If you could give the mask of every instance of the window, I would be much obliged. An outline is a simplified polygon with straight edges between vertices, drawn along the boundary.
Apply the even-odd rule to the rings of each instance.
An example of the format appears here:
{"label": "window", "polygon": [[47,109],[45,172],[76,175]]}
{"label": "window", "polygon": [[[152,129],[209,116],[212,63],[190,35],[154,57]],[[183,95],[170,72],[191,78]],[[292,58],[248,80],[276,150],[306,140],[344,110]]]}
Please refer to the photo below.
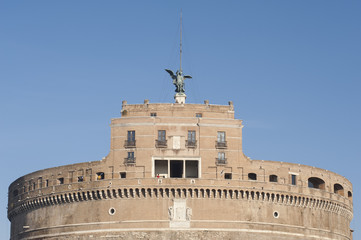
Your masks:
{"label": "window", "polygon": [[83,176],[78,176],[78,182],[83,182],[84,180]]}
{"label": "window", "polygon": [[120,172],[120,178],[126,178],[126,172]]}
{"label": "window", "polygon": [[292,185],[296,185],[297,183],[296,175],[291,175],[291,183]]}
{"label": "window", "polygon": [[155,117],[157,116],[157,113],[150,113],[150,116]]}
{"label": "window", "polygon": [[227,148],[226,135],[227,134],[223,131],[219,131],[218,133],[217,131],[217,135],[216,148]]}
{"label": "window", "polygon": [[186,142],[186,146],[189,147],[196,147],[196,132],[192,130],[190,131],[188,131],[188,138]]}
{"label": "window", "polygon": [[166,131],[164,130],[158,130],[158,139],[156,141],[156,147],[167,147],[166,135]]}
{"label": "window", "polygon": [[14,197],[18,196],[19,192],[16,188],[13,192],[13,197]]}
{"label": "window", "polygon": [[344,189],[342,185],[338,184],[334,184],[334,193],[338,194],[343,196],[344,194]]}
{"label": "window", "polygon": [[257,180],[257,174],[253,173],[249,173],[248,176],[248,180]]}
{"label": "window", "polygon": [[218,152],[218,158],[215,160],[217,160],[216,163],[218,165],[222,165],[227,164],[227,163],[226,159],[225,154],[224,152]]}
{"label": "window", "polygon": [[270,175],[269,177],[269,181],[272,182],[278,182],[278,179],[277,175]]}
{"label": "window", "polygon": [[134,152],[128,152],[128,159],[134,159]]}
{"label": "window", "polygon": [[352,200],[352,192],[350,191],[348,191],[348,196],[349,200]]}
{"label": "window", "polygon": [[202,116],[202,113],[196,113],[196,117],[199,118],[203,117]]}
{"label": "window", "polygon": [[159,130],[158,133],[158,141],[165,141],[166,139],[166,131],[164,130]]}
{"label": "window", "polygon": [[46,183],[46,187],[49,187],[49,180],[47,178]]}
{"label": "window", "polygon": [[217,137],[217,141],[220,142],[225,142],[225,132],[221,131],[222,132],[218,132]]}
{"label": "window", "polygon": [[135,138],[135,131],[133,130],[129,131],[127,133],[127,140],[125,142],[125,147],[135,147],[136,143]]}
{"label": "window", "polygon": [[224,178],[227,179],[232,179],[232,173],[225,173]]}
{"label": "window", "polygon": [[64,184],[64,178],[62,177],[60,178],[58,178],[57,181],[58,185]]}
{"label": "window", "polygon": [[100,172],[96,173],[97,180],[103,180],[105,176],[104,172]]}
{"label": "window", "polygon": [[[324,180],[321,179],[316,177],[312,177],[308,179],[308,187],[311,188],[323,189],[324,191],[325,187],[325,183]],[[294,185],[296,184],[291,183]]]}
{"label": "window", "polygon": [[134,152],[128,152],[127,154],[127,158],[125,158],[125,164],[133,164],[135,163],[135,159]]}

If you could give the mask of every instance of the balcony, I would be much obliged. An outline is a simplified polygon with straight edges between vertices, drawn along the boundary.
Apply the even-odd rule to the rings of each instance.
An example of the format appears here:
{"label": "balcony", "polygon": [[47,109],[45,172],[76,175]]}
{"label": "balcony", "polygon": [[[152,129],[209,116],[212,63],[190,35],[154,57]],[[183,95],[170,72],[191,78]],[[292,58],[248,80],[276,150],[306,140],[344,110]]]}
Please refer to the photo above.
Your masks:
{"label": "balcony", "polygon": [[227,159],[226,158],[220,159],[221,158],[216,158],[216,165],[226,165],[227,163]]}
{"label": "balcony", "polygon": [[197,146],[197,141],[196,140],[192,141],[186,140],[186,147],[189,148],[196,148]]}
{"label": "balcony", "polygon": [[132,158],[124,158],[124,164],[129,165],[136,164],[136,158],[134,157]]}
{"label": "balcony", "polygon": [[227,141],[220,142],[216,141],[215,143],[215,147],[218,149],[226,149],[227,147]]}
{"label": "balcony", "polygon": [[157,148],[167,148],[167,140],[156,140],[155,145]]}
{"label": "balcony", "polygon": [[136,146],[136,141],[134,140],[129,141],[131,140],[125,140],[124,145],[125,148],[135,148]]}

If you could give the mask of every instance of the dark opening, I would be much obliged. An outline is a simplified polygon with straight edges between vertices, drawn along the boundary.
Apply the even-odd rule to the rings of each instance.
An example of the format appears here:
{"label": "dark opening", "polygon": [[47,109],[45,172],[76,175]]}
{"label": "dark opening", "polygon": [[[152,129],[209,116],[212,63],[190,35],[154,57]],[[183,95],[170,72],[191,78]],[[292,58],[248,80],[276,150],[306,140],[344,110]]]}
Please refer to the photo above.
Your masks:
{"label": "dark opening", "polygon": [[97,180],[103,180],[104,178],[104,172],[98,172],[97,174],[96,172]]}
{"label": "dark opening", "polygon": [[166,160],[155,160],[155,177],[166,178],[168,177],[168,161]]}
{"label": "dark opening", "polygon": [[308,187],[311,188],[315,188],[324,190],[325,188],[325,182],[321,179],[316,177],[312,177],[308,179]]}
{"label": "dark opening", "polygon": [[18,196],[19,192],[17,189],[13,191],[13,195],[14,197]]}
{"label": "dark opening", "polygon": [[182,178],[183,170],[183,161],[179,160],[174,160],[170,161],[170,177],[173,178]]}
{"label": "dark opening", "polygon": [[334,184],[334,193],[344,196],[344,187],[343,189],[342,185],[338,184]]}
{"label": "dark opening", "polygon": [[296,175],[291,175],[291,183],[292,185],[296,185]]}
{"label": "dark opening", "polygon": [[224,178],[227,179],[232,179],[232,173],[225,173]]}
{"label": "dark opening", "polygon": [[351,201],[352,199],[352,192],[348,191],[348,197]]}
{"label": "dark opening", "polygon": [[78,182],[83,182],[84,180],[83,176],[78,176]]}
{"label": "dark opening", "polygon": [[60,184],[64,184],[64,178],[59,178],[57,179],[58,181],[59,186]]}
{"label": "dark opening", "polygon": [[154,116],[153,117],[157,116],[157,113],[150,113],[150,116]]}
{"label": "dark opening", "polygon": [[126,178],[126,172],[120,172],[120,178]]}
{"label": "dark opening", "polygon": [[186,170],[185,175],[186,173],[186,178],[198,178],[198,161],[193,161],[187,160],[186,163]]}
{"label": "dark opening", "polygon": [[270,175],[269,177],[269,181],[272,182],[278,182],[278,179],[277,175]]}
{"label": "dark opening", "polygon": [[257,180],[257,175],[254,173],[249,173],[248,176],[248,180]]}

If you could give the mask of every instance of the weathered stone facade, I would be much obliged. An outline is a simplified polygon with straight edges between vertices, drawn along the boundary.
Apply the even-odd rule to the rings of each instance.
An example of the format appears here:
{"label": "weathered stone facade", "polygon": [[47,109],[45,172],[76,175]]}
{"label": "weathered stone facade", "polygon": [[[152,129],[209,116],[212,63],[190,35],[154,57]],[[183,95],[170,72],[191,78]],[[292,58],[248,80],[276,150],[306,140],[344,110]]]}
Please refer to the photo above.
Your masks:
{"label": "weathered stone facade", "polygon": [[206,100],[204,104],[153,104],[146,100],[143,104],[128,105],[124,100],[121,112],[122,116],[111,120],[111,146],[110,153],[100,161],[81,163],[41,170],[21,177],[12,183],[9,188],[8,218],[11,222],[11,239],[196,239],[288,239],[352,239],[349,226],[353,215],[352,204],[352,185],[346,178],[329,171],[304,165],[280,162],[253,160],[246,157],[242,151],[242,121],[234,118],[233,102],[228,105],[210,105]]}

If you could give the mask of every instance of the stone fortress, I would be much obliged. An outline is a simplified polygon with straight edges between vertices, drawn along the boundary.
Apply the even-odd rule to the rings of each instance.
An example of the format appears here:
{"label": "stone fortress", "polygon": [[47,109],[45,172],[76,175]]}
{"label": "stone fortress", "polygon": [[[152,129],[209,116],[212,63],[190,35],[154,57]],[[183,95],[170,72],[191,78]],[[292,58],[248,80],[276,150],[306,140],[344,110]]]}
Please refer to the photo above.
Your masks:
{"label": "stone fortress", "polygon": [[346,178],[330,171],[304,165],[273,161],[251,160],[242,151],[242,120],[234,119],[234,107],[232,101],[225,105],[212,105],[207,100],[202,104],[185,104],[184,80],[192,76],[184,76],[181,69],[174,74],[171,70],[166,70],[170,75],[176,88],[175,103],[151,103],[146,99],[143,104],[129,104],[123,100],[120,118],[111,119],[111,138],[109,154],[100,161],[80,163],[41,170],[18,178],[9,186],[8,217],[11,222],[11,240],[26,239],[158,239],[224,239],[257,240],[332,240],[352,240],[350,225],[353,216],[352,185]]}
{"label": "stone fortress", "polygon": [[342,240],[351,239],[350,222],[353,216],[352,203],[352,185],[345,177],[329,171],[304,165],[272,161],[252,160],[244,155],[242,148],[242,121],[234,118],[234,109],[232,101],[227,105],[213,105],[206,101],[202,104],[168,103],[151,103],[146,99],[143,104],[129,104],[123,100],[120,118],[111,119],[111,145],[109,154],[100,161],[80,163],[37,171],[18,178],[9,187],[8,217],[11,222],[11,239],[103,239],[198,239],[338,239]]}

